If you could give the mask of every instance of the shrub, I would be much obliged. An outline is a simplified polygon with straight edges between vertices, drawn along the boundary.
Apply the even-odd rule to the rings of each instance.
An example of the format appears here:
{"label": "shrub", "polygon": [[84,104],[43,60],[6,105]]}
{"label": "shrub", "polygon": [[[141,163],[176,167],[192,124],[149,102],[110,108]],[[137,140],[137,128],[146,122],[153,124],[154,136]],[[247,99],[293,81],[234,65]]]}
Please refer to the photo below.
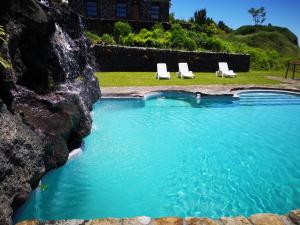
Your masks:
{"label": "shrub", "polygon": [[85,34],[88,39],[94,44],[96,44],[100,43],[101,39],[97,34],[89,31],[86,31]]}
{"label": "shrub", "polygon": [[118,38],[121,36],[122,37],[124,37],[130,34],[131,32],[132,34],[132,27],[126,22],[119,21],[114,24],[114,36]]}
{"label": "shrub", "polygon": [[124,37],[121,37],[120,43],[124,44],[125,45],[133,46],[148,47],[165,48],[169,47],[170,43],[170,36],[171,36],[170,32],[165,32],[161,24],[157,24],[151,29],[153,30],[148,30],[144,28],[137,34],[130,33],[130,34]]}
{"label": "shrub", "polygon": [[102,35],[101,39],[104,43],[109,44],[116,44],[116,43],[113,37],[110,35],[106,33]]}
{"label": "shrub", "polygon": [[0,43],[1,45],[4,41],[5,42],[6,33],[3,27],[3,26],[0,25]]}
{"label": "shrub", "polygon": [[219,21],[218,25],[219,29],[223,30],[224,32],[229,33],[233,30],[222,21]]}
{"label": "shrub", "polygon": [[182,28],[181,25],[177,24],[176,24],[172,26],[171,31],[171,46],[174,48],[191,50],[195,50],[197,48],[196,43],[193,39],[189,37],[187,31]]}
{"label": "shrub", "polygon": [[134,46],[134,39],[135,35],[132,33],[129,34],[129,35],[125,37],[121,37],[120,43],[127,46]]}
{"label": "shrub", "polygon": [[[4,42],[5,44],[6,42],[6,33],[3,27],[4,26],[0,26],[0,48]],[[7,69],[11,67],[10,63],[5,60],[1,54],[0,52],[0,66],[4,68],[5,69]]]}
{"label": "shrub", "polygon": [[219,34],[220,32],[219,28],[218,27],[215,23],[209,23],[211,24],[207,24],[203,25],[203,32],[207,33],[208,35]]}

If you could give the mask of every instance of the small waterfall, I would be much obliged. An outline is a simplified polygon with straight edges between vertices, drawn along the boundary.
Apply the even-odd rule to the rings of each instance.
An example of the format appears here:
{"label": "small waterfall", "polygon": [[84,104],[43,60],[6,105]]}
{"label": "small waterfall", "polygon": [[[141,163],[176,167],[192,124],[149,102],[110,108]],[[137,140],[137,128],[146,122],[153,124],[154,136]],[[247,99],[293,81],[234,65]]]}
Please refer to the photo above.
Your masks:
{"label": "small waterfall", "polygon": [[68,160],[72,159],[82,154],[82,150],[83,149],[79,148],[77,149],[76,149],[70,152],[68,158]]}
{"label": "small waterfall", "polygon": [[81,16],[79,16],[79,25],[82,30],[84,29],[83,21]]}
{"label": "small waterfall", "polygon": [[64,77],[60,79],[62,81],[69,78],[74,78],[77,74],[78,76],[79,66],[76,59],[76,55],[74,53],[77,49],[77,47],[73,40],[70,38],[68,34],[63,31],[61,27],[57,24],[55,24],[56,30],[53,36],[52,43],[56,54],[62,67],[64,73]]}
{"label": "small waterfall", "polygon": [[49,3],[48,0],[38,0],[40,3],[48,7],[49,7]]}

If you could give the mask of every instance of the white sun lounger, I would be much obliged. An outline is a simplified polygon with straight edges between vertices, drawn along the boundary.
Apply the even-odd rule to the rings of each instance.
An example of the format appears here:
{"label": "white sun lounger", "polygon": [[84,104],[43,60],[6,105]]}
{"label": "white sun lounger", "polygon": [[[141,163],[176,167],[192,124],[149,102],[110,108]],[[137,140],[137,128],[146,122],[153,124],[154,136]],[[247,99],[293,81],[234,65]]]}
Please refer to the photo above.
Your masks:
{"label": "white sun lounger", "polygon": [[192,71],[189,70],[188,65],[187,63],[180,63],[178,64],[179,68],[179,73],[178,71],[177,76],[181,78],[181,79],[186,78],[195,78],[195,77]]}
{"label": "white sun lounger", "polygon": [[170,78],[170,74],[167,70],[167,65],[164,63],[159,63],[158,62],[157,67],[156,79],[170,79],[171,77]]}
{"label": "white sun lounger", "polygon": [[233,70],[229,70],[227,62],[219,62],[219,69],[220,70],[216,71],[216,76],[227,77],[236,77],[236,73],[233,72]]}

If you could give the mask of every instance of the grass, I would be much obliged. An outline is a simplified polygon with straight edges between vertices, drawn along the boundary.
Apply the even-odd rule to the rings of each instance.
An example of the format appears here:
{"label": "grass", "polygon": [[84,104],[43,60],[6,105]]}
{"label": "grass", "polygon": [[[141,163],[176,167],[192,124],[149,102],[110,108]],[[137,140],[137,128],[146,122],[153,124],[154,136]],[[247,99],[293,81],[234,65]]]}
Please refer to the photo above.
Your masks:
{"label": "grass", "polygon": [[176,77],[176,73],[171,73],[171,80],[155,80],[155,72],[100,72],[96,73],[97,78],[98,77],[101,87],[115,87],[138,86],[154,86],[177,85],[183,86],[188,85],[248,85],[252,84],[257,85],[274,85],[282,83],[276,80],[268,79],[267,76],[271,76],[284,77],[285,73],[284,71],[252,71],[247,73],[238,73],[237,78],[226,78],[216,77],[214,73],[195,73],[196,77],[195,79],[181,79]]}

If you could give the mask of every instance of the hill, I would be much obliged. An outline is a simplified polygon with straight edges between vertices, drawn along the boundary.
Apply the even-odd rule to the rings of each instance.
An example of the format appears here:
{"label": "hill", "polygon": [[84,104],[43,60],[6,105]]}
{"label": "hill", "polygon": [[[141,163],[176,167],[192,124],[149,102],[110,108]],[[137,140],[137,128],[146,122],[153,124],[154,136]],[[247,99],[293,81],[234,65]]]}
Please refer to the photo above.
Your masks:
{"label": "hill", "polygon": [[144,28],[137,32],[133,32],[131,26],[126,22],[116,22],[113,33],[100,36],[94,33],[86,32],[86,35],[92,40],[94,44],[115,44],[128,46],[149,47],[173,49],[178,49],[194,51],[209,51],[235,53],[246,53],[251,55],[251,69],[256,70],[260,70],[281,69],[285,68],[288,61],[293,60],[300,59],[300,49],[298,45],[298,40],[296,35],[286,28],[269,25],[267,26],[243,26],[235,30],[230,29],[223,23],[218,24],[210,20],[204,24],[200,24],[193,21],[171,20],[170,25],[170,29],[166,30],[161,24],[157,24],[149,30]]}
{"label": "hill", "polygon": [[244,43],[252,47],[258,48],[266,50],[276,50],[281,56],[292,57],[299,57],[299,53],[300,53],[298,45],[298,39],[296,35],[286,28],[279,27],[273,26],[242,26],[230,34],[229,35],[225,35],[222,37],[226,40]]}

